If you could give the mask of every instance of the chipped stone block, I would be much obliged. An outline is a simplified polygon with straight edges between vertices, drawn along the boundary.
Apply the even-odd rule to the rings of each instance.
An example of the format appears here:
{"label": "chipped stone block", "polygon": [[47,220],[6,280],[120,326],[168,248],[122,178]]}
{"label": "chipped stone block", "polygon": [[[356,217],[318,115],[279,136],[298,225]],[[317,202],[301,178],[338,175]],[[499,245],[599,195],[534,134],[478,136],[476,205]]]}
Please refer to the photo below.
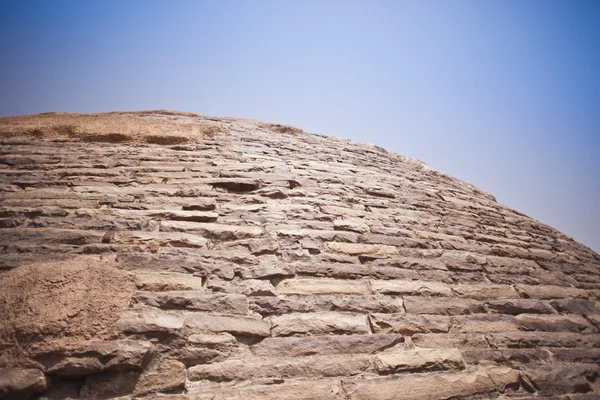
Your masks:
{"label": "chipped stone block", "polygon": [[184,320],[182,316],[177,315],[156,309],[148,309],[138,310],[130,309],[122,312],[120,319],[117,322],[117,326],[122,332],[139,333],[158,333],[177,334],[183,328]]}
{"label": "chipped stone block", "polygon": [[365,334],[370,332],[368,328],[366,316],[358,314],[346,313],[322,312],[318,313],[298,314],[291,314],[269,317],[272,327],[272,336],[310,335],[329,334]]}
{"label": "chipped stone block", "polygon": [[368,355],[356,354],[358,355],[338,355],[278,358],[264,357],[256,357],[237,360],[229,360],[221,362],[194,366],[189,369],[188,374],[190,380],[235,381],[245,381],[266,378],[288,379],[301,377],[306,378],[315,378],[353,375],[375,370],[373,358]]}
{"label": "chipped stone block", "polygon": [[451,315],[474,314],[485,313],[486,309],[481,301],[470,299],[439,297],[407,296],[402,296],[407,313],[414,314],[430,314]]}
{"label": "chipped stone block", "polygon": [[312,295],[335,294],[370,294],[369,282],[362,280],[347,280],[325,279],[302,279],[298,278],[283,280],[278,284],[276,289],[278,294],[289,295],[293,294],[300,295]]}
{"label": "chipped stone block", "polygon": [[451,325],[451,321],[449,317],[437,315],[423,315],[401,314],[382,314],[372,313],[369,318],[372,328],[375,333],[398,333],[408,335],[412,335],[416,333],[426,333],[449,332]]}
{"label": "chipped stone block", "polygon": [[154,307],[159,307],[165,309],[182,309],[237,314],[248,314],[248,301],[246,296],[233,294],[209,293],[205,291],[191,290],[187,291],[171,291],[157,292],[139,291],[135,293],[132,299],[133,303],[143,304]]}
{"label": "chipped stone block", "polygon": [[48,387],[50,383],[42,371],[35,369],[10,369],[0,368],[0,393],[3,399],[11,400],[12,399],[27,399],[37,394],[44,392]]}
{"label": "chipped stone block", "polygon": [[517,292],[512,286],[506,285],[480,284],[459,284],[452,287],[453,291],[457,296],[482,300],[508,298],[519,298],[519,294]]}
{"label": "chipped stone block", "polygon": [[453,293],[449,286],[445,284],[437,282],[415,281],[387,280],[373,280],[371,283],[371,287],[374,293],[407,295],[436,296],[452,296]]}
{"label": "chipped stone block", "polygon": [[540,299],[553,299],[564,298],[587,299],[589,296],[585,290],[571,287],[540,285],[532,286],[534,285],[516,285],[516,288],[521,295],[527,298]]}
{"label": "chipped stone block", "polygon": [[185,322],[185,329],[192,332],[226,332],[239,335],[266,337],[270,335],[270,324],[258,316],[222,315],[213,314],[195,313],[189,317]]}
{"label": "chipped stone block", "polygon": [[375,356],[377,371],[381,374],[386,374],[410,371],[427,371],[453,369],[462,369],[466,366],[460,352],[456,349],[443,350],[439,349],[411,349],[402,351],[379,355]]}
{"label": "chipped stone block", "polygon": [[135,271],[136,287],[140,290],[157,292],[159,291],[203,290],[203,279],[189,274],[166,272]]}
{"label": "chipped stone block", "polygon": [[366,256],[376,258],[386,258],[398,255],[398,251],[396,247],[384,245],[375,245],[351,243],[333,242],[327,242],[325,245],[326,249],[330,251],[355,256]]}
{"label": "chipped stone block", "polygon": [[369,335],[333,335],[298,337],[279,337],[267,338],[251,347],[251,352],[257,356],[290,357],[294,357],[311,355],[348,354],[362,353],[367,354],[377,353],[390,348],[406,348],[404,337],[402,335],[384,334],[373,334]]}
{"label": "chipped stone block", "polygon": [[68,351],[62,354],[53,353],[36,358],[43,366],[45,373],[65,377],[78,377],[109,370],[142,370],[147,364],[154,351],[154,347],[149,341],[119,340],[112,341],[96,341],[74,351]]}

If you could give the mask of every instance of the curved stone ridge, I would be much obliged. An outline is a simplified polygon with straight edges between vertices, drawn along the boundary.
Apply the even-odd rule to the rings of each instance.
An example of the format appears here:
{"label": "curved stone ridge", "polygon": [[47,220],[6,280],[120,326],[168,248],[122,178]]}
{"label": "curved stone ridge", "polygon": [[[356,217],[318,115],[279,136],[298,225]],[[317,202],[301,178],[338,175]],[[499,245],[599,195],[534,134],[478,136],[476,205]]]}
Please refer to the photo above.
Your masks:
{"label": "curved stone ridge", "polygon": [[224,132],[197,143],[170,145],[34,140],[13,134],[0,138],[0,396],[97,399],[123,396],[136,399],[418,399],[515,398],[591,399],[600,397],[600,256],[557,231],[496,202],[493,196],[417,162],[370,145],[303,132],[296,128],[241,120],[149,112],[128,114],[131,118],[218,123]]}

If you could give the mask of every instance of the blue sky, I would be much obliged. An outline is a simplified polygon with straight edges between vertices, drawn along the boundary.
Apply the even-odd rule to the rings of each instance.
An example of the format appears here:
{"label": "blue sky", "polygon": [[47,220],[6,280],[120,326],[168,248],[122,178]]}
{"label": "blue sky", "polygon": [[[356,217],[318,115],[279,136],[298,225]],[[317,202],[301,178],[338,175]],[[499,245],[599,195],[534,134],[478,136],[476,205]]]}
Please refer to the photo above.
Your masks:
{"label": "blue sky", "polygon": [[595,0],[469,0],[401,1],[222,0],[204,1],[101,0],[0,1],[0,116],[50,111],[85,112],[168,108],[210,115],[244,117],[299,126],[308,131],[370,142],[426,163],[492,193],[502,203],[550,225],[600,252],[600,2]]}

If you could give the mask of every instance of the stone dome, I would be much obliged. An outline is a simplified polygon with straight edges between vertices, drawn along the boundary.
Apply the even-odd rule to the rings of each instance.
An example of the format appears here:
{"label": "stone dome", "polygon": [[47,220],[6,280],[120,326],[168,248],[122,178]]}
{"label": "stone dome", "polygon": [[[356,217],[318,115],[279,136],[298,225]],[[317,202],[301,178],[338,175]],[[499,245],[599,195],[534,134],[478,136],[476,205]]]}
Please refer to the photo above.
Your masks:
{"label": "stone dome", "polygon": [[290,126],[162,111],[79,115],[55,113],[0,119],[0,398],[87,399],[384,399],[600,399],[600,256],[555,229],[497,203],[493,196],[419,162],[371,145],[306,132]]}

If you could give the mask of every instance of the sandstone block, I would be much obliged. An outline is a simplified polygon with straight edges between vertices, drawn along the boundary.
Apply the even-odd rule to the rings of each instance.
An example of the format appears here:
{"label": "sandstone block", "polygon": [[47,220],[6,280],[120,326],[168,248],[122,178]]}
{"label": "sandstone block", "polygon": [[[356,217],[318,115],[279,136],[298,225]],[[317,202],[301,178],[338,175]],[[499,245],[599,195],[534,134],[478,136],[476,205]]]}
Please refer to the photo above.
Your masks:
{"label": "sandstone block", "polygon": [[320,313],[298,314],[291,314],[269,317],[272,327],[271,331],[273,336],[310,335],[315,335],[332,333],[341,334],[366,334],[370,332],[368,328],[366,316],[357,314],[325,312]]}
{"label": "sandstone block", "polygon": [[211,400],[220,399],[243,400],[312,400],[316,399],[325,400],[346,400],[343,390],[338,379],[327,379],[293,380],[285,381],[278,379],[266,379],[264,383],[260,381],[254,384],[242,384],[236,386],[213,384],[203,384],[198,387],[197,391],[192,391],[193,398],[196,400]]}
{"label": "sandstone block", "polygon": [[[343,384],[349,399],[354,400],[368,399],[373,400],[432,400],[437,399],[460,398],[477,395],[485,395],[490,394],[499,389],[484,369],[470,372],[435,374],[413,374],[405,376],[397,376],[385,378],[377,378],[360,380],[356,379],[343,379]],[[504,380],[499,383],[505,386]],[[509,379],[506,373],[503,375]]]}
{"label": "sandstone block", "polygon": [[204,288],[202,278],[188,274],[164,272],[136,271],[135,276],[137,289],[148,291],[165,291],[198,290],[203,290]]}
{"label": "sandstone block", "polygon": [[403,296],[404,306],[407,312],[411,314],[429,314],[452,315],[474,314],[485,313],[486,311],[484,304],[479,301],[471,299],[444,297]]}
{"label": "sandstone block", "polygon": [[327,242],[325,246],[327,250],[337,253],[345,254],[353,256],[364,256],[376,258],[388,258],[399,254],[397,248],[393,246],[350,243],[332,242]]}
{"label": "sandstone block", "polygon": [[129,309],[122,312],[120,319],[117,322],[117,326],[121,331],[131,333],[160,333],[177,334],[183,327],[184,317],[156,309],[147,309],[139,310]]}
{"label": "sandstone block", "polygon": [[480,284],[460,284],[452,287],[453,291],[457,296],[482,300],[508,298],[519,298],[519,294],[517,292],[512,286],[506,285]]}
{"label": "sandstone block", "polygon": [[547,395],[571,393],[585,393],[593,390],[591,383],[595,381],[600,371],[600,366],[592,364],[562,363],[551,363],[553,364],[531,365],[524,369],[525,374],[538,390],[540,395]]}
{"label": "sandstone block", "polygon": [[243,294],[247,296],[276,296],[277,294],[275,287],[267,280],[250,279],[242,281],[238,286],[238,291]]}
{"label": "sandstone block", "polygon": [[355,312],[403,313],[402,299],[399,297],[395,298],[390,296],[376,295],[320,295],[318,296],[289,296],[267,297],[258,297],[249,299],[249,306],[251,310],[262,315],[317,312],[326,311]]}
{"label": "sandstone block", "polygon": [[215,222],[219,215],[214,212],[190,211],[170,211],[168,212],[163,212],[159,216],[175,221],[185,221],[205,223],[206,222]]}
{"label": "sandstone block", "polygon": [[462,333],[482,333],[503,332],[514,331],[518,330],[518,325],[515,319],[515,317],[507,315],[495,315],[477,314],[475,315],[469,315],[452,317],[452,327],[451,332]]}
{"label": "sandstone block", "polygon": [[266,337],[270,335],[270,324],[259,317],[255,316],[225,315],[209,314],[197,313],[190,316],[185,322],[186,329],[192,332],[226,332],[234,334],[261,337]]}
{"label": "sandstone block", "polygon": [[581,314],[592,314],[600,312],[600,302],[592,300],[574,299],[558,299],[550,301],[550,305],[560,313]]}
{"label": "sandstone block", "polygon": [[165,360],[155,369],[144,372],[136,383],[133,393],[135,395],[141,395],[158,392],[167,392],[179,389],[183,389],[186,379],[186,368],[181,362],[174,360]]}
{"label": "sandstone block", "polygon": [[252,380],[266,378],[288,379],[301,377],[312,378],[343,376],[353,375],[374,370],[374,363],[372,357],[368,355],[335,355],[300,357],[272,358],[256,357],[237,360],[228,360],[221,362],[194,366],[189,369],[188,376],[190,380],[208,380],[219,381]]}
{"label": "sandstone block", "polygon": [[485,302],[486,308],[495,313],[515,315],[526,313],[535,314],[550,314],[554,312],[551,307],[542,301],[534,299],[500,299],[498,300],[492,300]]}
{"label": "sandstone block", "polygon": [[233,294],[217,294],[194,290],[187,291],[176,291],[154,292],[140,291],[135,293],[132,300],[136,303],[139,303],[155,307],[170,309],[184,309],[246,315],[248,312],[248,302],[246,296]]}
{"label": "sandstone block", "polygon": [[411,337],[414,345],[425,348],[435,348],[446,349],[450,348],[467,349],[486,349],[490,347],[486,339],[486,335],[482,333],[434,333],[422,334],[418,333]]}
{"label": "sandstone block", "polygon": [[168,232],[172,231],[193,232],[198,233],[207,238],[210,238],[218,240],[237,240],[262,236],[263,232],[261,227],[255,226],[231,225],[212,223],[197,223],[186,221],[161,221],[161,230]]}
{"label": "sandstone block", "polygon": [[526,298],[543,299],[573,298],[583,299],[587,299],[589,296],[586,290],[570,287],[543,285],[516,285],[516,290]]}
{"label": "sandstone block", "polygon": [[67,377],[78,377],[109,370],[141,370],[147,365],[154,350],[153,345],[147,341],[121,340],[116,340],[112,341],[101,341],[93,342],[86,346],[74,351],[68,351],[62,354],[50,354],[36,359],[44,366],[44,373]]}
{"label": "sandstone block", "polygon": [[37,369],[0,369],[0,393],[3,399],[12,400],[23,399],[27,399],[46,390],[49,385],[49,383],[43,372]]}
{"label": "sandstone block", "polygon": [[372,328],[375,333],[398,333],[407,335],[411,335],[417,333],[426,333],[449,332],[451,325],[450,317],[435,315],[423,315],[401,314],[382,314],[372,313],[369,318]]}
{"label": "sandstone block", "polygon": [[325,279],[288,279],[280,282],[276,288],[278,294],[291,295],[289,294],[304,295],[342,294],[356,294],[363,295],[370,294],[369,282],[364,280],[347,280]]}
{"label": "sandstone block", "polygon": [[555,359],[560,362],[588,363],[600,365],[600,348],[578,349],[563,349],[557,348],[550,351],[553,354]]}
{"label": "sandstone block", "polygon": [[516,317],[516,322],[520,329],[527,331],[534,331],[532,330],[551,332],[563,332],[586,333],[597,333],[598,329],[594,327],[583,317],[579,315],[547,315],[525,314],[521,314]]}
{"label": "sandstone block", "polygon": [[559,347],[574,348],[578,347],[585,348],[600,348],[600,335],[594,334],[588,334],[584,335],[575,333],[565,332],[506,332],[502,333],[493,333],[486,336],[491,346],[502,348],[523,348],[548,347]]}
{"label": "sandstone block", "polygon": [[465,367],[464,361],[460,352],[456,349],[443,350],[437,349],[412,349],[386,354],[380,354],[375,356],[377,371],[381,374],[386,374],[410,371],[424,371],[454,369],[461,369]]}
{"label": "sandstone block", "polygon": [[389,280],[371,280],[371,287],[374,293],[388,294],[411,295],[434,296],[452,296],[452,291],[448,285],[437,282],[415,281]]}
{"label": "sandstone block", "polygon": [[281,337],[267,338],[257,344],[252,346],[250,351],[257,356],[288,357],[294,357],[311,355],[348,354],[362,353],[367,354],[377,353],[393,347],[398,348],[405,348],[404,337],[400,335],[374,334],[369,335],[334,335],[299,337]]}
{"label": "sandstone block", "polygon": [[370,231],[369,226],[365,223],[361,221],[357,220],[343,219],[337,219],[333,221],[334,225],[334,229],[339,230],[344,230],[351,231],[359,233],[365,233]]}

